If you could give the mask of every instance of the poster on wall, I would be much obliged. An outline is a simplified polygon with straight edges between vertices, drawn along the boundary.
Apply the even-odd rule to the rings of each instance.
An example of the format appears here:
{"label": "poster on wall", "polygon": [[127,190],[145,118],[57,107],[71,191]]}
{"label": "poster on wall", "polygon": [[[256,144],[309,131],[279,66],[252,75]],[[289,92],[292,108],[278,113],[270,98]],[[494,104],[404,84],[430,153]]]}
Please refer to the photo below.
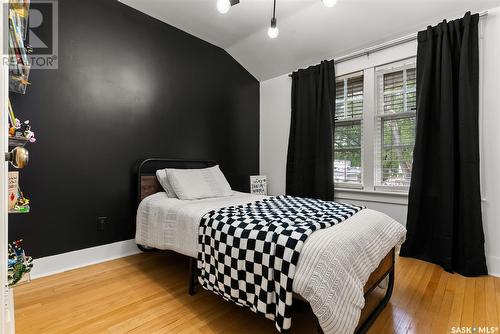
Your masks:
{"label": "poster on wall", "polygon": [[250,176],[250,184],[251,194],[260,195],[267,195],[267,177],[262,175],[258,175],[260,176]]}
{"label": "poster on wall", "polygon": [[18,198],[18,192],[19,176],[19,172],[15,171],[11,172],[8,172],[8,206],[9,210],[13,210],[17,202]]}

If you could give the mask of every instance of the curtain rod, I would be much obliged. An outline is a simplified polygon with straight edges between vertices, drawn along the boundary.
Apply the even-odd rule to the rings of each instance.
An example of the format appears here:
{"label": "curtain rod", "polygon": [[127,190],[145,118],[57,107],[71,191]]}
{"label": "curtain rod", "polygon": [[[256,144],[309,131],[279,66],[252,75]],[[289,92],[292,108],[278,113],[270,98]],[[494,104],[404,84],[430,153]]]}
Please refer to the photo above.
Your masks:
{"label": "curtain rod", "polygon": [[[368,48],[362,49],[346,55],[339,57],[335,59],[335,64],[336,64],[350,60],[376,52],[409,42],[413,41],[417,39],[418,33],[415,33],[408,35],[386,42]],[[484,11],[479,14],[479,17],[484,17],[488,15],[488,11]],[[293,74],[289,74],[290,78]]]}

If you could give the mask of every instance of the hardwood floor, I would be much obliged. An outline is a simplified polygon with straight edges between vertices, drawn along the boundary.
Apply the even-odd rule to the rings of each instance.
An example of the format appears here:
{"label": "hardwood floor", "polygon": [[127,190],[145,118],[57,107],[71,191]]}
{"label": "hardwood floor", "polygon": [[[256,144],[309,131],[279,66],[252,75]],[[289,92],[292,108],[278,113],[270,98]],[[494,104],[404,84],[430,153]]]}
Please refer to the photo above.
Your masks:
{"label": "hardwood floor", "polygon": [[[186,258],[166,251],[132,256],[35,280],[29,284],[15,288],[16,320],[17,333],[86,333],[223,333],[276,333],[272,322],[247,310],[224,301],[219,297],[198,288],[195,296],[187,295],[188,262]],[[452,333],[452,327],[492,327],[488,333],[498,333],[500,314],[500,278],[491,277],[469,278],[447,273],[435,265],[412,259],[398,258],[396,266],[396,283],[391,302],[370,329],[370,334],[391,333]],[[304,310],[298,310],[293,320],[292,333],[314,333],[312,317]]]}

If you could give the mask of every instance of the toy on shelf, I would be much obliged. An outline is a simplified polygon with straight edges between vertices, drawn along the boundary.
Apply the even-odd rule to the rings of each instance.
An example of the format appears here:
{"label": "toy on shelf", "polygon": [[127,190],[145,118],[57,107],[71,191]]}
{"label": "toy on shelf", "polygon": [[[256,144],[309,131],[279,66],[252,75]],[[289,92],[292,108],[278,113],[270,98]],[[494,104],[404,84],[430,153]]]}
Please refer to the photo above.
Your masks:
{"label": "toy on shelf", "polygon": [[28,45],[25,42],[27,30],[27,23],[29,16],[29,0],[11,0],[10,3],[8,19],[9,23],[9,90],[18,93],[25,94],[27,86],[29,85],[28,79],[30,70],[30,64],[28,54],[32,52],[32,48]]}
{"label": "toy on shelf", "polygon": [[20,138],[24,138],[28,141],[31,142],[35,142],[36,140],[34,132],[31,129],[30,121],[28,120],[27,120],[22,123],[17,119],[16,118],[15,126],[12,126],[9,130],[9,135],[12,137]]}
{"label": "toy on shelf", "polygon": [[19,28],[20,35],[23,40],[25,40],[27,36],[27,24],[29,16],[30,0],[10,0],[9,3],[10,15],[16,19],[16,23]]}
{"label": "toy on shelf", "polygon": [[8,176],[8,193],[9,199],[8,205],[9,213],[28,213],[30,210],[30,203],[29,199],[25,198],[23,193],[20,189],[19,184],[19,171],[9,171]]}
{"label": "toy on shelf", "polygon": [[17,193],[13,192],[9,194],[9,202],[13,202],[12,204],[8,203],[11,208],[9,208],[9,213],[29,213],[30,211],[30,200],[25,197],[24,196],[23,192],[21,191],[19,187],[17,189]]}
{"label": "toy on shelf", "polygon": [[29,274],[33,266],[33,259],[25,255],[25,251],[21,248],[21,244],[22,240],[18,240],[8,244],[8,285],[11,287],[15,285],[20,283],[29,282],[30,278]]}
{"label": "toy on shelf", "polygon": [[9,99],[9,137],[14,141],[16,145],[21,144],[28,142],[32,142],[32,143],[36,141],[35,134],[31,129],[30,121],[28,119],[22,123],[15,117],[12,106]]}
{"label": "toy on shelf", "polygon": [[24,195],[22,191],[18,187],[18,197],[16,205],[14,207],[14,212],[21,213],[28,213],[30,210],[30,200],[24,197]]}

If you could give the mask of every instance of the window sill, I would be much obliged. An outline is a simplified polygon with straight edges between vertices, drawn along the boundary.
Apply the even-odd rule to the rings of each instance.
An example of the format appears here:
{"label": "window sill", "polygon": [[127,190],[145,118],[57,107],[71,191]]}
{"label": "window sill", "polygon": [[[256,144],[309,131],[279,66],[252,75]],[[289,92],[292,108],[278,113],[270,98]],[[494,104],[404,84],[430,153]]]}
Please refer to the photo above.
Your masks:
{"label": "window sill", "polygon": [[359,183],[352,183],[344,182],[340,182],[338,183],[334,183],[335,190],[336,189],[343,189],[348,191],[355,190],[353,191],[359,190],[357,191],[363,190],[363,184]]}
{"label": "window sill", "polygon": [[335,198],[343,200],[351,200],[384,203],[402,205],[407,205],[408,199],[408,193],[399,191],[391,191],[369,190],[362,189],[344,188],[339,187],[335,189]]}

